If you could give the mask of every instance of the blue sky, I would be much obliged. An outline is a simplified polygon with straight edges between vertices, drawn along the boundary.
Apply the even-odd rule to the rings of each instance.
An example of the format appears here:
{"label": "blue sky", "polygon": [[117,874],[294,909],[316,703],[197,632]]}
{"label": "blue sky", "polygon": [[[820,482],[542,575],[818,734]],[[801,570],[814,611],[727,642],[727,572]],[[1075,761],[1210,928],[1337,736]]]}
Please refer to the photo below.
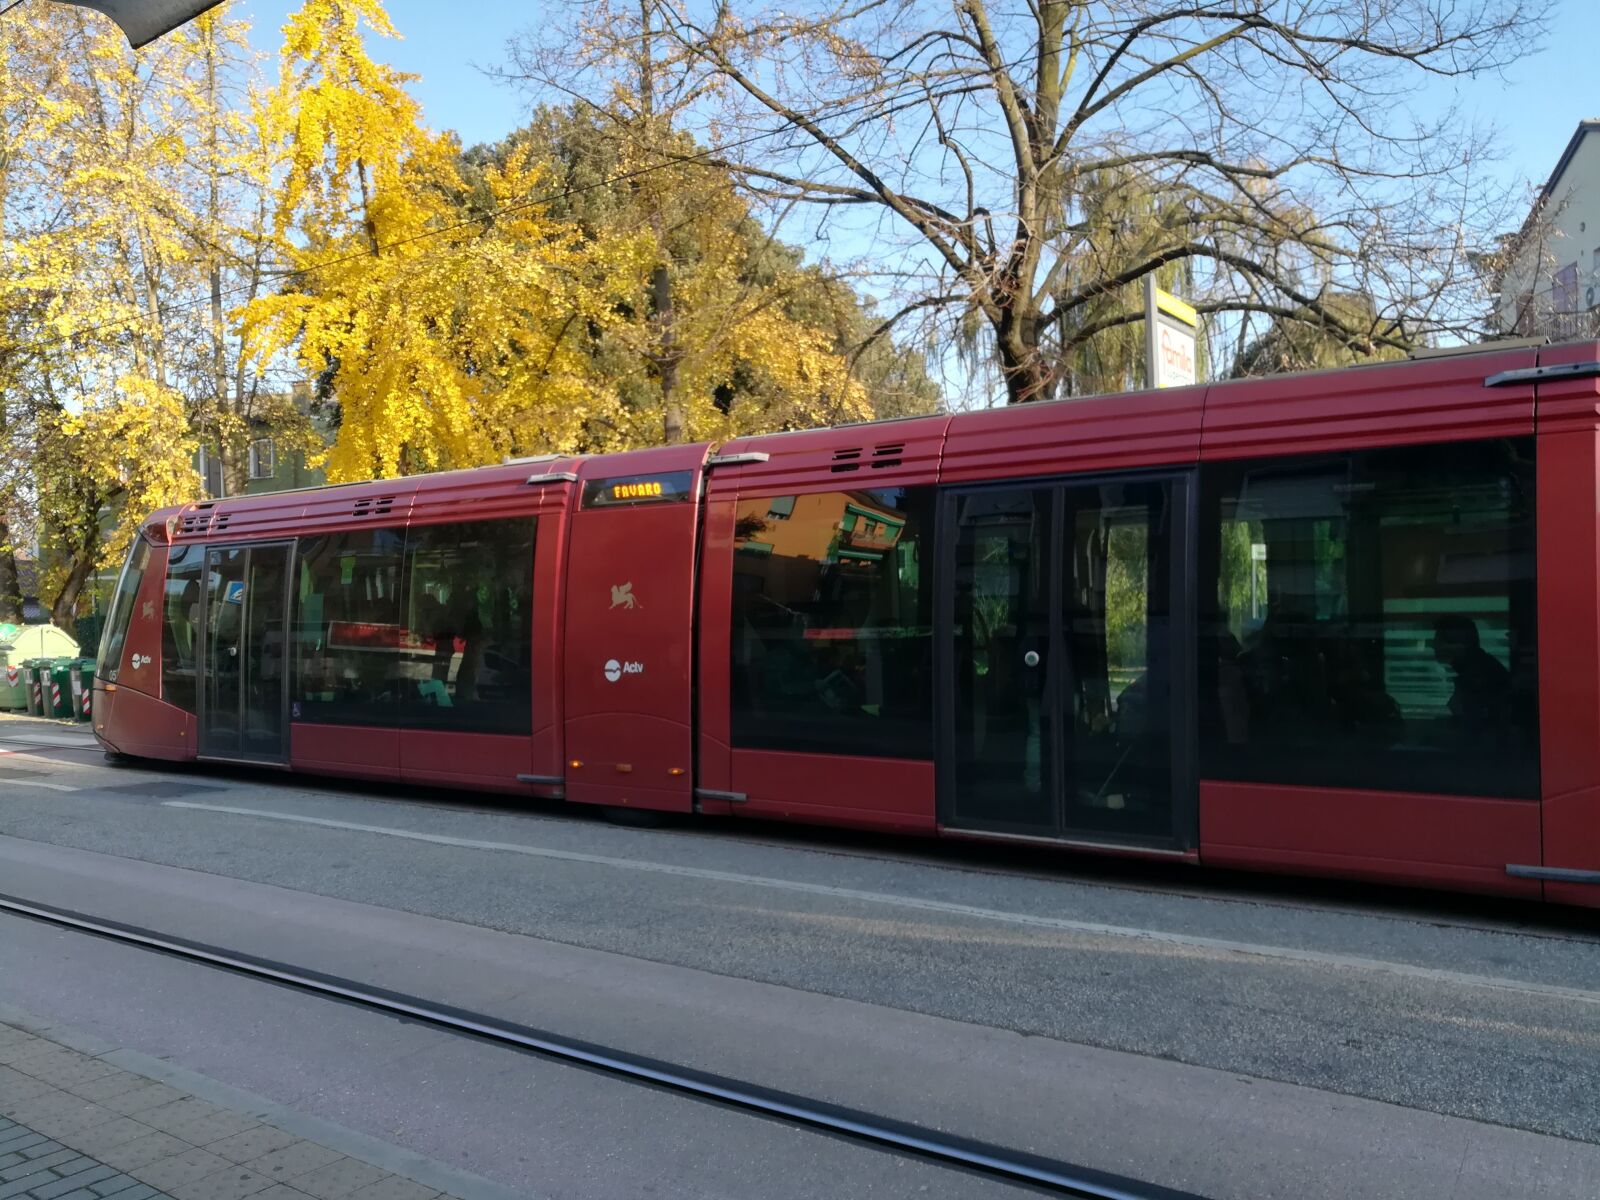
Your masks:
{"label": "blue sky", "polygon": [[[422,76],[414,88],[433,128],[454,129],[466,144],[495,140],[519,124],[525,110],[525,98],[485,77],[478,68],[504,62],[506,40],[549,10],[537,0],[388,0],[387,7],[404,40],[374,47],[377,54],[399,68]],[[1457,98],[1465,110],[1501,128],[1506,156],[1499,170],[1508,181],[1543,183],[1580,118],[1600,116],[1600,88],[1594,87],[1594,60],[1600,52],[1600,1],[1561,0],[1545,50],[1513,67],[1505,76],[1436,83],[1427,100],[1441,104]],[[254,40],[260,49],[275,54],[281,42],[277,31],[299,0],[244,0],[255,26]]]}
{"label": "blue sky", "polygon": [[[403,38],[397,42],[377,39],[368,47],[376,58],[421,77],[413,88],[432,128],[456,130],[465,145],[496,140],[520,124],[527,104],[514,90],[490,80],[478,68],[503,64],[507,39],[536,21],[544,5],[538,0],[386,0],[386,7]],[[283,42],[279,32],[288,14],[299,8],[301,0],[243,0],[239,7],[253,23],[252,40],[257,48],[275,57]]]}

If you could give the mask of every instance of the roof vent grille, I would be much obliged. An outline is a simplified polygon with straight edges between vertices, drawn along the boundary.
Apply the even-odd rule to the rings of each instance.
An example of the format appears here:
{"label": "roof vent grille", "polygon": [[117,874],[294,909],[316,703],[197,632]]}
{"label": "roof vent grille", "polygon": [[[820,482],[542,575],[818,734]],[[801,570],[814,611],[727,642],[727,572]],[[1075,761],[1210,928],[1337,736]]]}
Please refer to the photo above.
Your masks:
{"label": "roof vent grille", "polygon": [[230,520],[231,514],[226,512],[214,514],[210,528],[212,532],[220,532],[226,529]]}
{"label": "roof vent grille", "polygon": [[181,519],[180,528],[180,534],[190,534],[202,532],[206,526],[208,514],[199,512],[186,513]]}
{"label": "roof vent grille", "polygon": [[881,445],[874,448],[870,465],[872,469],[877,469],[900,466],[902,461],[901,456],[905,448],[904,443]]}
{"label": "roof vent grille", "polygon": [[356,501],[353,511],[353,516],[360,517],[375,515],[383,515],[391,512],[395,496],[369,497]]}
{"label": "roof vent grille", "polygon": [[852,472],[860,469],[860,464],[857,460],[861,457],[862,451],[857,448],[853,449],[836,450],[833,455],[831,469],[832,473]]}

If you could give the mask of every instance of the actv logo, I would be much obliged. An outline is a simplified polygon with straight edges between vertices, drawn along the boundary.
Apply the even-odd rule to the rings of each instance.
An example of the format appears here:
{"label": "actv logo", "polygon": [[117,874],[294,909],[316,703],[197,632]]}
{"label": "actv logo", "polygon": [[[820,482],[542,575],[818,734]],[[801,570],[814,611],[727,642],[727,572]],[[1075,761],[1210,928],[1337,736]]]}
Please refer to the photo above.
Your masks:
{"label": "actv logo", "polygon": [[615,659],[610,659],[604,665],[603,671],[608,682],[616,682],[624,675],[637,675],[644,673],[644,663],[636,661],[619,662]]}

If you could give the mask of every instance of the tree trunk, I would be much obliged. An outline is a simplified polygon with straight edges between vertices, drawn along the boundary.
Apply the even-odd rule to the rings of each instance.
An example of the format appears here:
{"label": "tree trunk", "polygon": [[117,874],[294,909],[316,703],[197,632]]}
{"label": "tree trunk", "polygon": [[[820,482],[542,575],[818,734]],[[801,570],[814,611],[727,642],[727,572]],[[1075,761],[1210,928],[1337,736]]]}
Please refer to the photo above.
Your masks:
{"label": "tree trunk", "polygon": [[669,361],[661,368],[661,385],[664,409],[663,426],[663,440],[666,445],[682,444],[687,441],[686,417],[682,407],[675,398],[678,368],[676,361]]}
{"label": "tree trunk", "polygon": [[361,198],[363,227],[368,239],[371,254],[375,257],[380,256],[381,252],[376,223],[372,213],[372,198],[369,190],[367,168],[363,159],[357,159],[356,166]]}
{"label": "tree trunk", "polygon": [[249,480],[248,467],[248,450],[247,446],[236,451],[230,447],[225,447],[221,450],[223,493],[226,497],[234,497],[246,494]]}
{"label": "tree trunk", "polygon": [[[223,299],[223,268],[219,249],[223,240],[222,201],[220,185],[221,154],[219,133],[221,100],[217,70],[217,48],[214,34],[209,26],[206,31],[207,145],[207,233],[210,250],[208,273],[212,351],[211,369],[214,411],[219,414],[243,418],[237,396],[230,394],[226,347],[227,325]],[[225,495],[234,496],[244,493],[248,473],[239,462],[241,451],[237,446],[225,444],[220,447],[223,465],[223,489]],[[224,441],[237,441],[234,422],[219,420],[218,426],[230,434]]]}
{"label": "tree trunk", "polygon": [[[662,262],[653,269],[651,280],[653,319],[658,332],[656,361],[662,400],[664,445],[680,444],[687,440],[686,416],[678,392],[679,357],[674,328],[675,311],[669,264]],[[661,254],[667,252],[663,244]]]}
{"label": "tree trunk", "polygon": [[22,619],[22,597],[20,591],[20,580],[14,551],[9,544],[9,529],[5,522],[0,522],[0,622],[20,623]]}
{"label": "tree trunk", "polygon": [[1020,315],[1014,309],[1005,308],[993,322],[1002,376],[1007,392],[1007,404],[1014,404],[1053,399],[1058,381],[1057,372],[1040,352],[1038,337],[1038,319],[1036,315]]}
{"label": "tree trunk", "polygon": [[51,607],[51,618],[53,623],[70,634],[74,632],[78,605],[83,587],[93,570],[93,554],[92,549],[80,551],[74,559],[65,581]]}

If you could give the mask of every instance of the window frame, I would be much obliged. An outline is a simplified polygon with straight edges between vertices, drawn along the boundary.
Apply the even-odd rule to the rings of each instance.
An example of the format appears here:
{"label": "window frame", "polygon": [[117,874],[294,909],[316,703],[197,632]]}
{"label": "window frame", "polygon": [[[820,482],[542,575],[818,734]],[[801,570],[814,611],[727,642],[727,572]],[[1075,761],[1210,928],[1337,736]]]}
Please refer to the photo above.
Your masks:
{"label": "window frame", "polygon": [[[201,491],[207,499],[218,499],[225,498],[226,482],[221,455],[203,444],[198,450],[196,467]],[[213,475],[216,481],[213,486]]]}
{"label": "window frame", "polygon": [[[251,440],[247,452],[247,474],[251,482],[270,480],[276,476],[277,468],[275,442],[270,436]],[[263,468],[263,457],[266,464]]]}

